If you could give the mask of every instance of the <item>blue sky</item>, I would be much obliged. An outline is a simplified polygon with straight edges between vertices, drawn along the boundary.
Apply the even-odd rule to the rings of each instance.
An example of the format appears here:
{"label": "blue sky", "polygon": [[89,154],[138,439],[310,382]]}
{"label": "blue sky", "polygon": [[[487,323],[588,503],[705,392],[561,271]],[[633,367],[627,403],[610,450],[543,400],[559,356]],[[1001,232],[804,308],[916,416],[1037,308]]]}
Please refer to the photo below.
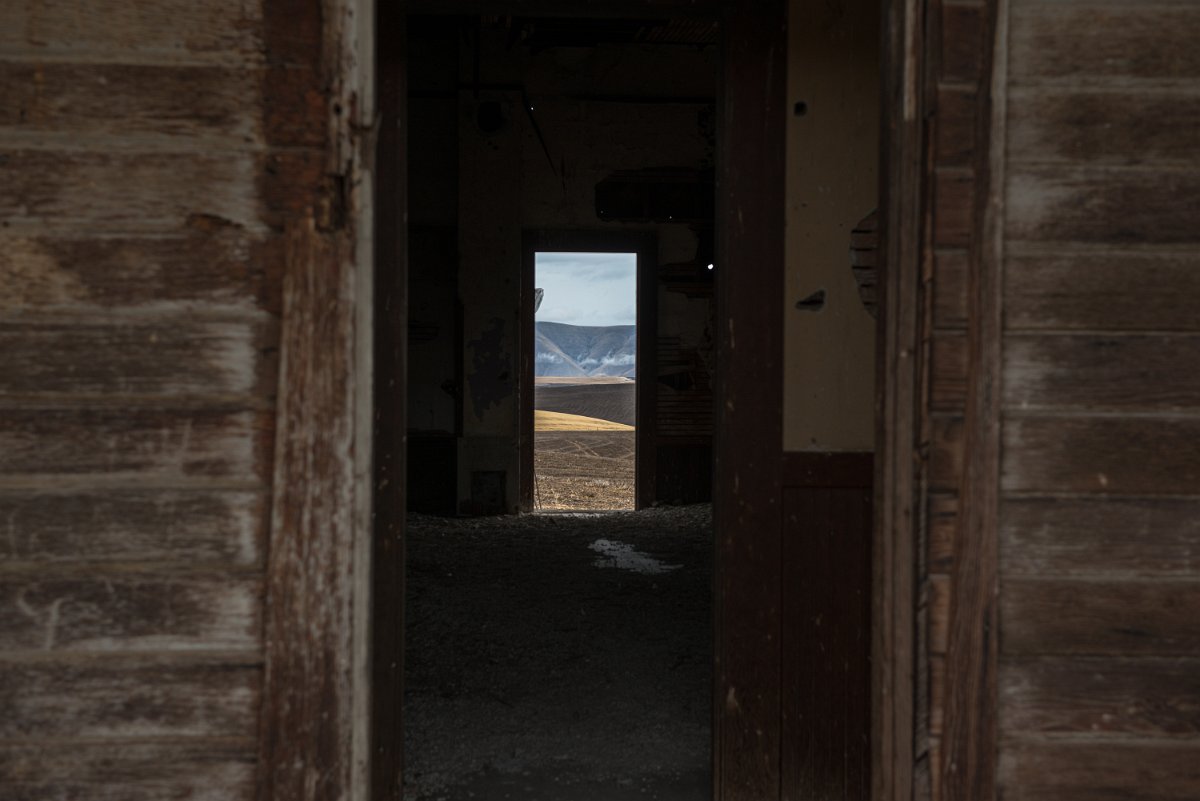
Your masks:
{"label": "blue sky", "polygon": [[543,302],[536,316],[537,320],[585,326],[636,325],[636,253],[537,252],[535,262],[535,286],[546,290]]}

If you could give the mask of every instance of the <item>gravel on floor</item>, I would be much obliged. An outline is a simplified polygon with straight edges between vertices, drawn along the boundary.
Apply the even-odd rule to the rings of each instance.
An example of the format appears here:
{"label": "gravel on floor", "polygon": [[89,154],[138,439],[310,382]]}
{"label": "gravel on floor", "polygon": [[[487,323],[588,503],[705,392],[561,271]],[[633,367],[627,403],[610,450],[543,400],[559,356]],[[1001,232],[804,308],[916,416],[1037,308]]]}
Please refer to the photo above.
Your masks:
{"label": "gravel on floor", "polygon": [[458,519],[409,516],[408,533],[405,736],[407,800],[512,799],[567,801],[708,798],[710,752],[712,535],[709,505],[622,512]]}

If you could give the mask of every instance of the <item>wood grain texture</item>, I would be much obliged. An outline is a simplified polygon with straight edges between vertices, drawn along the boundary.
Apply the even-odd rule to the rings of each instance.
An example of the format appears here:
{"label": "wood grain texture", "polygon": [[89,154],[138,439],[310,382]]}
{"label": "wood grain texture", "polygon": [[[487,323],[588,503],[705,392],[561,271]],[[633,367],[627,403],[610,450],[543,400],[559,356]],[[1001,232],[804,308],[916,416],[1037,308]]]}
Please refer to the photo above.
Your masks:
{"label": "wood grain texture", "polygon": [[968,366],[968,344],[965,334],[939,332],[933,337],[931,351],[930,397],[931,408],[942,411],[961,411],[965,407],[967,396]]}
{"label": "wood grain texture", "polygon": [[1002,485],[1006,492],[1079,492],[1151,495],[1193,493],[1200,484],[1200,419],[1192,417],[1158,417],[1136,418],[1110,417],[1075,418],[1071,417],[1009,418],[1004,427],[1004,454]]}
{"label": "wood grain texture", "polygon": [[999,779],[1005,801],[1107,801],[1112,798],[1127,801],[1190,801],[1196,797],[1196,787],[1200,785],[1200,745],[1193,743],[1124,742],[1117,744],[1090,742],[1019,742],[1008,744],[1000,755]]}
{"label": "wood grain texture", "polygon": [[933,236],[935,246],[943,248],[966,248],[972,244],[974,227],[975,177],[970,171],[956,170],[938,172],[934,179],[934,227]]}
{"label": "wood grain texture", "polygon": [[1069,498],[1009,498],[1003,502],[1001,512],[1001,558],[1006,577],[1037,576],[1188,577],[1200,574],[1200,499]]}
{"label": "wood grain texture", "polygon": [[192,801],[251,801],[254,797],[254,754],[252,746],[202,741],[198,743],[149,744],[141,743],[45,745],[0,745],[0,780],[8,791],[24,801],[58,801],[69,798],[86,798],[95,801],[159,801],[164,798],[186,798]]}
{"label": "wood grain texture", "polygon": [[64,396],[97,394],[151,396],[208,396],[255,395],[266,398],[276,390],[275,360],[277,331],[257,320],[183,321],[177,319],[109,325],[80,322],[41,323],[35,320],[0,324],[0,350],[3,368],[0,372],[0,396]]}
{"label": "wood grain texture", "polygon": [[1037,81],[1072,79],[1078,82],[1093,82],[1111,85],[1118,79],[1158,80],[1200,78],[1200,51],[1194,46],[1200,35],[1200,9],[1189,3],[1169,3],[1121,4],[1105,2],[1041,3],[1034,0],[1021,0],[1013,4],[1011,27],[1011,81],[1017,85]]}
{"label": "wood grain texture", "polygon": [[974,84],[956,85],[938,87],[936,119],[934,127],[934,159],[938,165],[946,167],[971,167],[977,146],[976,117],[979,101],[978,90]]}
{"label": "wood grain texture", "polygon": [[933,254],[934,269],[933,286],[933,324],[935,328],[952,329],[960,329],[965,327],[967,319],[967,289],[969,265],[966,250],[940,250]]}
{"label": "wood grain texture", "polygon": [[1132,330],[1195,331],[1197,323],[1195,298],[1200,297],[1200,253],[1160,253],[1122,252],[1107,250],[1011,255],[1007,261],[1005,279],[1006,323],[1008,330],[1055,329],[1109,331]]}
{"label": "wood grain texture", "polygon": [[953,563],[955,542],[957,538],[958,526],[959,501],[957,495],[946,493],[928,495],[928,538],[926,558],[928,573],[948,574]]}
{"label": "wood grain texture", "polygon": [[190,218],[186,232],[159,236],[130,237],[112,236],[82,237],[67,231],[65,236],[24,236],[0,233],[0,282],[6,290],[0,294],[0,313],[7,315],[37,311],[51,313],[74,312],[105,314],[117,312],[160,313],[201,312],[215,314],[253,313],[259,310],[278,312],[281,249],[275,240],[261,240],[210,218]]}
{"label": "wood grain texture", "polygon": [[1200,159],[1200,138],[1194,134],[1200,123],[1200,94],[1120,89],[1085,91],[1065,89],[1027,89],[1013,94],[1009,117],[1009,144],[1012,162],[1053,162],[1131,165],[1196,164]]}
{"label": "wood grain texture", "polygon": [[1189,655],[1200,654],[1200,618],[1195,613],[1200,607],[1200,583],[1185,581],[1138,581],[1027,579],[1006,578],[1001,603],[1001,649],[1007,655],[1032,654]]}
{"label": "wood grain texture", "polygon": [[1008,408],[1032,411],[1052,409],[1065,410],[1115,410],[1133,412],[1200,411],[1200,370],[1192,370],[1189,365],[1200,365],[1200,335],[1080,335],[1060,336],[1010,335],[1004,339],[1004,383],[1003,402]]}
{"label": "wood grain texture", "polygon": [[142,650],[253,650],[261,645],[261,588],[258,579],[219,574],[204,576],[170,576],[148,573],[144,575],[82,576],[38,576],[0,575],[0,650],[39,650],[108,652]]}
{"label": "wood grain texture", "polygon": [[1012,240],[1120,245],[1127,244],[1180,244],[1197,242],[1198,237],[1193,210],[1200,204],[1200,170],[1159,168],[1155,170],[1111,169],[1074,169],[1043,167],[1019,167],[1010,171],[1008,180],[1006,237]]}
{"label": "wood grain texture", "polygon": [[1086,734],[1096,737],[1120,735],[1153,738],[1182,737],[1195,738],[1200,732],[1196,698],[1200,697],[1200,662],[1190,659],[1070,658],[1003,661],[1000,676],[1001,717],[1007,732],[1030,734]]}
{"label": "wood grain texture", "polygon": [[963,442],[964,434],[962,417],[953,417],[942,416],[931,419],[930,441],[928,445],[928,474],[929,490],[958,492],[963,464]]}
{"label": "wood grain texture", "polygon": [[719,801],[756,801],[781,798],[780,753],[780,627],[782,510],[778,493],[782,427],[782,304],[762,304],[762,297],[778,297],[782,289],[784,258],[786,63],[786,5],[780,1],[729,3],[723,21],[723,136],[719,142],[717,226],[727,234],[718,240],[717,262],[728,267],[717,271],[717,351],[720,364],[715,391],[717,422],[714,471],[714,528],[716,532],[713,798]]}
{"label": "wood grain texture", "polygon": [[859,801],[867,796],[870,783],[870,536],[872,521],[870,482],[857,488],[789,487],[783,491],[784,525],[782,615],[783,619],[781,717],[781,772],[785,798],[815,798]]}
{"label": "wood grain texture", "polygon": [[311,219],[290,224],[283,305],[277,447],[275,453],[267,590],[265,698],[261,723],[262,797],[280,799],[339,799],[350,782],[351,715],[351,560],[354,542],[354,386],[351,379],[355,349],[353,286],[347,241],[317,232]]}
{"label": "wood grain texture", "polygon": [[200,4],[182,0],[167,0],[148,5],[117,0],[94,0],[83,5],[67,0],[48,0],[37,4],[5,3],[0,9],[0,49],[7,54],[32,59],[96,57],[126,60],[141,60],[155,64],[218,59],[245,61],[256,58],[260,47],[258,5],[232,0],[216,0]]}
{"label": "wood grain texture", "polygon": [[182,484],[199,480],[225,479],[243,483],[254,483],[265,475],[265,458],[270,449],[271,419],[267,414],[207,407],[187,410],[172,409],[64,408],[7,410],[0,418],[0,479],[61,478],[89,478],[107,484],[130,481]]}
{"label": "wood grain texture", "polygon": [[170,563],[207,568],[218,565],[251,569],[262,564],[265,549],[267,504],[264,492],[157,492],[137,491],[78,494],[2,494],[0,502],[0,568],[34,569],[49,563]]}
{"label": "wood grain texture", "polygon": [[81,140],[110,148],[137,150],[148,147],[219,148],[243,148],[259,146],[263,140],[260,119],[260,77],[257,70],[216,66],[175,66],[107,64],[0,63],[0,93],[8,100],[0,110],[0,134],[38,137],[77,148]]}
{"label": "wood grain texture", "polygon": [[19,150],[0,154],[0,181],[7,189],[0,197],[0,217],[6,225],[115,233],[181,231],[195,214],[248,230],[259,229],[260,202],[258,185],[259,159],[250,154],[173,154],[71,153]]}
{"label": "wood grain texture", "polygon": [[985,57],[992,45],[988,39],[988,30],[985,5],[969,3],[943,3],[937,6],[940,11],[940,35],[938,39],[940,46],[940,59],[936,69],[942,81],[965,83],[977,85],[984,79]]}
{"label": "wood grain texture", "polygon": [[[184,663],[141,655],[131,658],[109,658],[78,662],[0,662],[0,701],[7,713],[0,719],[0,736],[10,745],[33,745],[32,738],[81,738],[254,737],[262,667],[246,659]],[[61,771],[69,776],[73,768],[63,765]],[[57,770],[46,779],[61,775]]]}

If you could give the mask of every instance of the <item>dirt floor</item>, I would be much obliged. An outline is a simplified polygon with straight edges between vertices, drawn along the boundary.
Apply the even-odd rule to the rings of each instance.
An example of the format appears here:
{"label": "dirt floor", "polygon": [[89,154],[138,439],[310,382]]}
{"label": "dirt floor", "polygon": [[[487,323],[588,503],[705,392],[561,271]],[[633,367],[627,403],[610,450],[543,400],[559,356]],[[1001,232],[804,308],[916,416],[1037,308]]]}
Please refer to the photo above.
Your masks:
{"label": "dirt floor", "polygon": [[628,799],[697,800],[709,794],[711,659],[711,514],[708,506],[597,514],[542,514],[505,518],[445,519],[414,516],[409,520],[406,703],[406,798],[451,801],[462,799],[522,799],[526,801],[624,801]]}
{"label": "dirt floor", "polygon": [[576,416],[585,423],[578,430],[548,430],[540,426],[535,433],[535,508],[542,510],[599,510],[634,509],[634,476],[635,436],[633,430],[621,431],[588,430],[587,420],[633,425],[635,415],[636,384],[623,378],[620,383],[590,382],[567,385],[537,385],[535,393],[535,410]]}
{"label": "dirt floor", "polygon": [[542,510],[599,510],[632,509],[634,505],[634,431],[538,431],[535,436],[535,479],[534,492],[535,508]]}

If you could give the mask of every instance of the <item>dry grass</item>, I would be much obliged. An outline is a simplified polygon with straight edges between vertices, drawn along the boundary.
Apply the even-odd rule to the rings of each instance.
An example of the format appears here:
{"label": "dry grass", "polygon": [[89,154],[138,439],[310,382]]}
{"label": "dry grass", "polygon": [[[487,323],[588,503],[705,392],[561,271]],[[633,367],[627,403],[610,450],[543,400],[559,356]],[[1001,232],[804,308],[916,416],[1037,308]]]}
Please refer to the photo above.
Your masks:
{"label": "dry grass", "polygon": [[601,419],[579,415],[540,410],[536,410],[534,422],[536,432],[585,431],[634,431],[632,426]]}

